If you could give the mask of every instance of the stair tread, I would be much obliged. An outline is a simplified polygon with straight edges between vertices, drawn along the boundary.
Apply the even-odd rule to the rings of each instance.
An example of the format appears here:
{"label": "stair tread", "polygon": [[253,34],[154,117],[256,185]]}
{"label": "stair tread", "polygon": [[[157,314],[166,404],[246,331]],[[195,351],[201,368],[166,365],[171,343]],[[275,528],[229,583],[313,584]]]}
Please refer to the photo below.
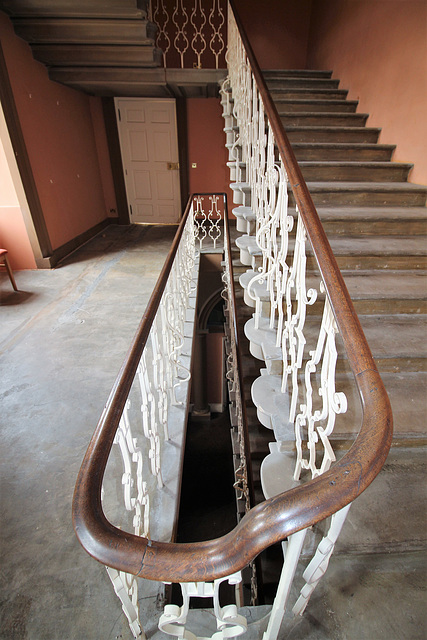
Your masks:
{"label": "stair tread", "polygon": [[298,112],[291,111],[285,112],[283,111],[279,113],[280,117],[288,117],[295,118],[307,116],[308,117],[317,117],[321,118],[334,117],[341,119],[361,119],[368,118],[370,114],[359,112],[355,113],[337,112],[333,111],[329,112],[324,111],[316,112],[309,111],[305,112],[304,111]]}
{"label": "stair tread", "polygon": [[406,182],[369,182],[347,181],[324,181],[320,182],[307,182],[308,190],[319,191],[325,190],[342,191],[357,191],[361,190],[374,191],[394,191],[399,190],[409,192],[421,191],[427,193],[427,186]]}
{"label": "stair tread", "polygon": [[[389,397],[391,403],[394,422],[394,438],[414,437],[419,438],[425,435],[425,417],[427,410],[427,395],[425,391],[427,387],[427,372],[415,372],[382,373],[381,377]],[[349,405],[346,414],[338,415],[333,437],[340,438],[352,437],[360,429],[362,414],[362,409],[352,374],[337,373],[336,378],[336,389],[345,393]]]}
{"label": "stair tread", "polygon": [[329,236],[328,239],[331,245],[333,252],[339,255],[345,254],[364,255],[427,255],[427,236],[376,236],[372,237],[366,236],[357,237],[333,236]]}
{"label": "stair tread", "polygon": [[404,271],[400,272],[386,271],[378,272],[348,273],[343,273],[344,279],[352,299],[356,299],[361,297],[404,298],[427,299],[427,273],[408,272]]}
{"label": "stair tread", "polygon": [[353,149],[370,149],[368,148],[377,149],[394,149],[395,145],[375,143],[368,143],[346,142],[296,142],[292,143],[292,148],[305,148],[326,149],[330,148],[345,149],[349,148]]}
{"label": "stair tread", "polygon": [[331,106],[335,104],[340,105],[344,104],[349,105],[358,105],[358,100],[342,100],[333,98],[328,100],[320,98],[319,99],[307,98],[287,98],[283,97],[274,101],[277,107],[283,104],[317,104],[322,105]]}
{"label": "stair tread", "polygon": [[402,355],[427,357],[427,351],[426,333],[427,329],[427,317],[418,315],[380,315],[375,316],[359,316],[364,331],[374,357],[380,357],[391,358]]}
{"label": "stair tread", "polygon": [[427,221],[427,207],[346,207],[325,207],[317,206],[317,212],[322,220],[339,219],[363,219],[367,221],[375,219],[384,220],[394,220],[399,219],[414,218]]}
{"label": "stair tread", "polygon": [[380,161],[374,160],[370,161],[348,160],[300,160],[299,164],[302,168],[305,167],[352,167],[377,168],[407,168],[409,169],[413,167],[412,163],[395,162],[387,161]]}
{"label": "stair tread", "polygon": [[300,69],[268,69],[262,71],[263,75],[266,79],[270,76],[276,77],[278,76],[289,77],[293,77],[297,76],[306,77],[308,76],[313,77],[320,77],[331,78],[333,71],[331,70]]}
{"label": "stair tread", "polygon": [[338,98],[345,101],[348,94],[348,90],[344,89],[321,87],[323,88],[313,87],[275,87],[270,89],[270,93],[273,95],[277,93],[281,95],[288,93],[292,93],[296,95],[318,94],[329,95],[339,95],[343,98]]}

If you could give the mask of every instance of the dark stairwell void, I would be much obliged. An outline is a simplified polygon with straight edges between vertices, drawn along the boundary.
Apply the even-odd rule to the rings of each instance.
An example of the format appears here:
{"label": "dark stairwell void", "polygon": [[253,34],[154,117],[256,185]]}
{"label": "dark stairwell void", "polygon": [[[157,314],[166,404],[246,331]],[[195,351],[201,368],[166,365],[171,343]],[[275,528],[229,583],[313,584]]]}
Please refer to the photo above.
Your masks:
{"label": "dark stairwell void", "polygon": [[[233,455],[231,437],[231,428],[224,376],[223,338],[224,334],[224,302],[220,295],[221,285],[220,254],[203,254],[201,261],[199,280],[198,329],[196,339],[196,348],[203,353],[193,362],[192,381],[193,409],[188,418],[176,541],[181,543],[203,541],[223,536],[237,525],[236,493],[233,487],[234,481]],[[223,583],[221,590],[223,604],[235,602],[234,588]],[[191,598],[191,608],[203,608],[212,606],[210,600],[205,598]],[[171,599],[174,603],[182,605],[182,597],[178,585],[173,586]],[[211,401],[218,399],[217,390],[221,390],[221,403]]]}

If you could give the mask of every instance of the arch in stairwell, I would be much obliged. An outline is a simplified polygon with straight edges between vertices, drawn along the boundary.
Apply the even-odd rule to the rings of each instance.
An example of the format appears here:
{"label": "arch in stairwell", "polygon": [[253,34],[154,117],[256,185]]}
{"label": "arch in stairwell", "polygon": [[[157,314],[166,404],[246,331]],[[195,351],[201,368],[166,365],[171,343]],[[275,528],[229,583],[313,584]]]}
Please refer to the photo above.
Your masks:
{"label": "arch in stairwell", "polygon": [[206,416],[210,415],[211,411],[220,412],[224,410],[226,398],[224,367],[224,318],[222,308],[224,301],[221,295],[222,288],[215,290],[206,300],[198,312],[193,364],[193,383],[192,387],[193,401],[193,415]]}
{"label": "arch in stairwell", "polygon": [[211,317],[220,303],[223,304],[224,300],[221,295],[222,289],[220,288],[212,293],[207,299],[204,303],[198,314],[198,329],[203,330],[208,330],[210,324],[214,323],[214,318]]}

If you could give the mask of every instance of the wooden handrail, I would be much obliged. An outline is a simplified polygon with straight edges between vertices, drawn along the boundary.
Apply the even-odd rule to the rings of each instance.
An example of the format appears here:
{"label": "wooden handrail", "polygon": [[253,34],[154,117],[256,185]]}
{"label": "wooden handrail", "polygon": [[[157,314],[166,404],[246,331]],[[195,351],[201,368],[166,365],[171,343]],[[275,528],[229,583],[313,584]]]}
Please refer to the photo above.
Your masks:
{"label": "wooden handrail", "polygon": [[322,475],[306,483],[257,505],[247,513],[233,530],[221,538],[199,543],[165,543],[142,538],[116,528],[106,518],[101,507],[101,485],[107,461],[125,402],[170,270],[190,207],[187,208],[166,262],[91,442],[78,476],[73,502],[73,520],[77,536],[88,553],[102,563],[128,573],[153,580],[178,582],[205,581],[225,576],[242,569],[264,549],[298,531],[319,522],[350,503],[365,490],[382,468],[390,448],[392,436],[392,417],[390,403],[343,280],[304,180],[234,6],[234,1],[230,2],[271,124],[279,151],[286,165],[289,179],[327,290],[362,402],[363,416],[360,432],[347,454]]}

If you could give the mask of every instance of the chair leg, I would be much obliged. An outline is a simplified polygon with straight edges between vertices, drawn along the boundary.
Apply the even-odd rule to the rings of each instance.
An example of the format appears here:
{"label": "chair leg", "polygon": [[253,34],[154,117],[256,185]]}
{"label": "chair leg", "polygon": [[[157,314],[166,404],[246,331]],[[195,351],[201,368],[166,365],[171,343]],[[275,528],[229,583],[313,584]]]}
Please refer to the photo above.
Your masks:
{"label": "chair leg", "polygon": [[11,269],[9,261],[7,255],[2,258],[4,259],[4,263],[10,279],[12,285],[14,290],[18,292],[18,290],[14,277],[12,269]]}

